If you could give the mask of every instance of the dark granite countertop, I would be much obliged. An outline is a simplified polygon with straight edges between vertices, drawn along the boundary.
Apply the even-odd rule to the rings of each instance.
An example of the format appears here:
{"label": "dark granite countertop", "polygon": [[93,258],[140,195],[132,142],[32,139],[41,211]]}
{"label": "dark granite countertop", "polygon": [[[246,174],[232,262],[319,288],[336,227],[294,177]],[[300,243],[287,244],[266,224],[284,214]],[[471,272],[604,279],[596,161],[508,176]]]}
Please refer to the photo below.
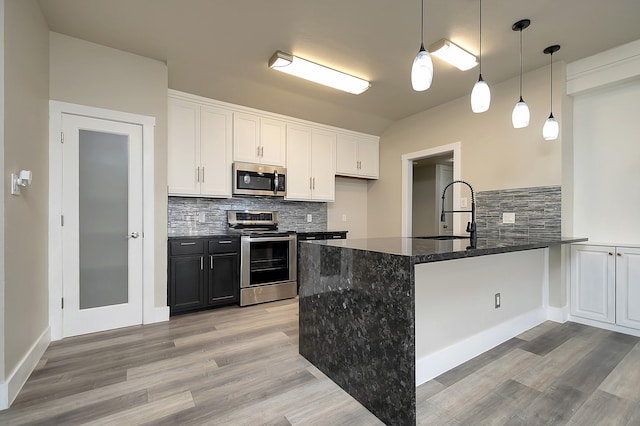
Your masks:
{"label": "dark granite countertop", "polygon": [[486,239],[478,237],[476,248],[468,248],[470,241],[467,237],[454,240],[434,240],[414,238],[394,237],[381,238],[353,239],[321,241],[310,241],[309,244],[325,244],[330,246],[411,257],[414,264],[456,259],[463,258],[527,250],[542,248],[560,244],[567,244],[587,241],[587,238],[575,237],[541,238],[532,238],[522,237]]}

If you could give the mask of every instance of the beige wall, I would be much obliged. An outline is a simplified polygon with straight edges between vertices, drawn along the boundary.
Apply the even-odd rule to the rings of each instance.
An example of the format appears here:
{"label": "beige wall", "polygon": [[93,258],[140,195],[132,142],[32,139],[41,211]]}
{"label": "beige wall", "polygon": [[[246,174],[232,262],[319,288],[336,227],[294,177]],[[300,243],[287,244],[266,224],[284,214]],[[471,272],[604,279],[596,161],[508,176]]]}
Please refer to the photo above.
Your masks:
{"label": "beige wall", "polygon": [[[549,113],[549,68],[545,67],[525,74],[523,96],[531,109],[531,121],[529,127],[522,129],[514,129],[511,124],[511,113],[518,97],[518,78],[498,84],[491,84],[492,102],[490,110],[482,114],[472,114],[470,107],[469,95],[396,122],[381,135],[380,146],[380,180],[369,182],[368,201],[368,237],[399,236],[401,232],[401,155],[456,142],[462,142],[461,168],[462,178],[469,181],[477,191],[552,185],[560,185],[562,172],[561,155],[562,139],[551,142],[542,140],[542,127]],[[558,62],[554,67],[554,113],[563,128],[564,109],[560,105],[566,100],[564,64]]]}
{"label": "beige wall", "polygon": [[[33,345],[48,328],[47,242],[48,238],[48,98],[49,94],[48,63],[49,57],[48,28],[36,2],[32,0],[7,0],[5,4],[4,27],[4,154],[3,171],[4,237],[3,249],[4,253],[4,374],[8,377]],[[9,189],[9,174],[23,169],[32,170],[33,182],[31,186],[23,189],[21,196],[11,196]]]}
{"label": "beige wall", "polygon": [[156,117],[154,154],[155,152],[155,236],[156,240],[155,255],[155,273],[156,279],[155,306],[166,306],[166,270],[167,206],[167,105],[168,71],[164,63],[56,33],[50,32],[50,98],[55,100]]}
{"label": "beige wall", "polygon": [[[348,231],[347,238],[367,238],[367,181],[362,179],[352,178],[336,177],[336,181],[335,202],[327,204],[327,228],[331,231]],[[347,216],[347,221],[342,221],[342,214]]]}

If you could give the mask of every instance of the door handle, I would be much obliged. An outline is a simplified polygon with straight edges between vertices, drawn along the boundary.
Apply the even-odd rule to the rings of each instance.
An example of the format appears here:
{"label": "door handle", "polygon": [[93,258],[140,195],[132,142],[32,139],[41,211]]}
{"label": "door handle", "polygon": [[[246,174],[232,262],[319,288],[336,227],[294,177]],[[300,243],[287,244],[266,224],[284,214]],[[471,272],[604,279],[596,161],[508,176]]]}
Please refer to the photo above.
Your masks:
{"label": "door handle", "polygon": [[127,238],[131,238],[136,239],[139,237],[139,233],[134,231],[135,232],[131,232],[127,237]]}

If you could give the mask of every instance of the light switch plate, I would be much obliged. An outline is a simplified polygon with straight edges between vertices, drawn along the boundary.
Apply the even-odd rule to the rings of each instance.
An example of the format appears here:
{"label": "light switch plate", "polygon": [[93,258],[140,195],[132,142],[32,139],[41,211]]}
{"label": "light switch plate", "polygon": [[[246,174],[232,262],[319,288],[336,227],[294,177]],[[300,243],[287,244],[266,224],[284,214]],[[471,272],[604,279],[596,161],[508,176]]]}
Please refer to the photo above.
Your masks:
{"label": "light switch plate", "polygon": [[515,223],[515,213],[503,213],[503,222],[504,224],[508,224],[511,223],[511,224]]}

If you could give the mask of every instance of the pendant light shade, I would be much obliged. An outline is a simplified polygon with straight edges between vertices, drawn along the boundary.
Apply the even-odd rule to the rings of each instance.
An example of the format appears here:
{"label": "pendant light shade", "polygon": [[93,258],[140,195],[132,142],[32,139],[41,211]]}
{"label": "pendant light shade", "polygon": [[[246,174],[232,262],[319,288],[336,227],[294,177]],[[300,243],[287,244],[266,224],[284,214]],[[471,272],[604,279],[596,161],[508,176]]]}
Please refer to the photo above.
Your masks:
{"label": "pendant light shade", "polygon": [[478,80],[475,84],[472,91],[471,96],[471,105],[473,113],[481,113],[487,111],[489,108],[491,100],[491,95],[489,87],[482,77],[481,73]]}
{"label": "pendant light shade", "polygon": [[552,109],[553,103],[553,80],[552,59],[552,55],[560,49],[560,45],[553,45],[544,49],[543,53],[550,55],[550,114],[543,127],[543,136],[544,140],[556,140],[559,135],[559,124],[556,119],[553,115]]}
{"label": "pendant light shade", "polygon": [[412,86],[415,91],[424,91],[430,88],[433,78],[433,63],[430,54],[425,49],[423,44],[420,49],[414,60],[411,72],[411,76]]}
{"label": "pendant light shade", "polygon": [[412,86],[415,91],[425,91],[431,86],[433,78],[433,63],[430,55],[424,47],[424,42],[423,38],[424,30],[424,0],[421,1],[421,45],[418,53],[413,62],[411,73],[411,78]]}
{"label": "pendant light shade", "polygon": [[529,107],[523,99],[522,94],[523,61],[522,58],[523,54],[522,31],[530,25],[530,19],[524,19],[517,22],[512,25],[512,30],[520,32],[520,92],[519,100],[516,104],[512,113],[512,123],[514,128],[523,128],[529,126],[530,116]]}
{"label": "pendant light shade", "polygon": [[488,85],[482,76],[482,0],[479,1],[480,6],[479,21],[479,77],[472,90],[471,97],[471,108],[474,113],[481,113],[486,111],[490,108],[491,97],[490,90]]}
{"label": "pendant light shade", "polygon": [[514,128],[523,128],[529,126],[530,117],[530,113],[528,105],[524,101],[521,96],[520,99],[516,104],[513,110],[512,115],[512,123]]}

